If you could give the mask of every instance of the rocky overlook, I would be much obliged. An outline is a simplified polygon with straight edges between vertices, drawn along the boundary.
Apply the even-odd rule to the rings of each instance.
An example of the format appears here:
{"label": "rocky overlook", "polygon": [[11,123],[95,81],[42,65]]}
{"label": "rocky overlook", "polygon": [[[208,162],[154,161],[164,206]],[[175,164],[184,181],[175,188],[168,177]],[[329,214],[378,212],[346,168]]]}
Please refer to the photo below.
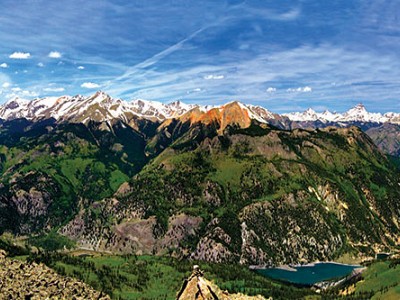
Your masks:
{"label": "rocky overlook", "polygon": [[111,298],[107,295],[95,290],[89,286],[83,283],[71,278],[60,276],[54,271],[43,264],[32,263],[28,263],[6,257],[6,253],[0,249],[0,299],[30,299],[34,300],[45,299],[99,299],[104,300]]}
{"label": "rocky overlook", "polygon": [[186,280],[184,282],[181,289],[177,295],[177,300],[228,300],[232,299],[241,300],[268,300],[260,295],[254,296],[248,296],[240,293],[238,294],[230,294],[226,291],[222,291],[219,287],[205,278],[203,273],[198,266],[194,266],[193,274]]}

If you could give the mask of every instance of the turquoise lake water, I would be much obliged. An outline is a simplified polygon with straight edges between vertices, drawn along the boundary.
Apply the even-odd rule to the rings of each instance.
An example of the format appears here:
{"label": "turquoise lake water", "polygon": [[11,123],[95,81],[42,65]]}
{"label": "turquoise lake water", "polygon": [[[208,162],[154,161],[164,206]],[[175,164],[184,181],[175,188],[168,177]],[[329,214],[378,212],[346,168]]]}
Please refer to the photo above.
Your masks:
{"label": "turquoise lake water", "polygon": [[335,279],[339,279],[345,277],[350,274],[353,270],[361,266],[349,265],[345,265],[333,263],[316,263],[311,266],[299,266],[293,267],[293,271],[277,268],[260,269],[256,270],[256,272],[266,277],[279,280],[301,285],[312,285],[318,282]]}

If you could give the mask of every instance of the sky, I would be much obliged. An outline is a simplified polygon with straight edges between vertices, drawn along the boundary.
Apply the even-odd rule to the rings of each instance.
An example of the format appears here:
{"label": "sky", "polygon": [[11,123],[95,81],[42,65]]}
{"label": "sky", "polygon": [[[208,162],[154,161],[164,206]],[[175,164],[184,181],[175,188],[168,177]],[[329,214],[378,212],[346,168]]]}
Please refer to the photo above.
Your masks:
{"label": "sky", "polygon": [[291,0],[268,0],[252,1],[230,0],[191,1],[187,0],[0,0],[0,104],[15,96],[30,99],[39,97],[84,94],[89,95],[100,89],[114,97],[130,100],[138,98],[166,102],[181,100],[188,103],[219,104],[234,100],[263,106],[277,113],[304,110],[310,107],[316,110],[344,111],[358,103],[363,103],[370,112],[400,111],[400,1],[394,0]]}

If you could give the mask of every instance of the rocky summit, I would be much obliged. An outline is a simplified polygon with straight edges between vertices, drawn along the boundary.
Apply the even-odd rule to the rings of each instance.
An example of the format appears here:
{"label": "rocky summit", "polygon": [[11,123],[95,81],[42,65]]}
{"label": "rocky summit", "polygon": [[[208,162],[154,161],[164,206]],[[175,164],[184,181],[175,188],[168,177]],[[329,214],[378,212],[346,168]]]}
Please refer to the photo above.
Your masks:
{"label": "rocky summit", "polygon": [[204,273],[200,270],[198,266],[194,266],[193,272],[189,278],[185,280],[183,284],[181,289],[177,295],[177,300],[228,300],[232,299],[241,300],[268,300],[260,295],[254,296],[248,296],[240,293],[236,294],[230,294],[226,291],[222,291],[217,285],[211,282],[204,277]]}
{"label": "rocky summit", "polygon": [[32,263],[28,263],[6,257],[6,253],[2,250],[0,253],[0,299],[30,299],[34,300],[45,299],[99,299],[103,300],[110,299],[109,296],[95,290],[88,285],[71,278],[60,276],[54,271],[43,264]]}

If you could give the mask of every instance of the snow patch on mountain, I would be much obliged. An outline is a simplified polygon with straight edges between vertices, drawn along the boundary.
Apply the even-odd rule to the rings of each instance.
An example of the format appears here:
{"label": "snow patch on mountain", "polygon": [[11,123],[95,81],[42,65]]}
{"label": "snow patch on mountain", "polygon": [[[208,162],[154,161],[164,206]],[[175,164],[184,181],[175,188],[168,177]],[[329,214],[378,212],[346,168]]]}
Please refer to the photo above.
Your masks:
{"label": "snow patch on mountain", "polygon": [[7,101],[4,105],[0,106],[0,118],[8,120],[9,119],[23,118],[26,117],[28,111],[27,107],[30,101],[16,97]]}

